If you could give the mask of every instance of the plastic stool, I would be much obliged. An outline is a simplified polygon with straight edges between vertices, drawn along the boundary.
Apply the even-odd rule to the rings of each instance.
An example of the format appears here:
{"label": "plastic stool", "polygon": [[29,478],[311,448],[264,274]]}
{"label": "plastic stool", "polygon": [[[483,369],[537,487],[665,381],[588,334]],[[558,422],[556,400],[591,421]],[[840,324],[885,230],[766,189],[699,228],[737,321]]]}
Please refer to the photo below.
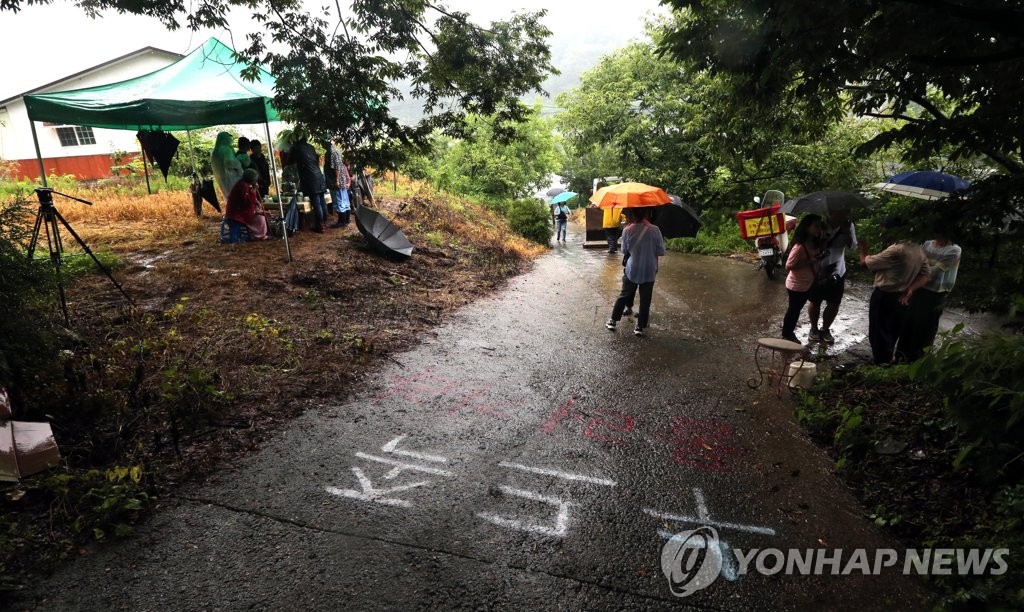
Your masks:
{"label": "plastic stool", "polygon": [[223,243],[243,243],[251,240],[251,236],[248,227],[243,224],[233,220],[225,218],[222,222],[220,230],[220,241]]}

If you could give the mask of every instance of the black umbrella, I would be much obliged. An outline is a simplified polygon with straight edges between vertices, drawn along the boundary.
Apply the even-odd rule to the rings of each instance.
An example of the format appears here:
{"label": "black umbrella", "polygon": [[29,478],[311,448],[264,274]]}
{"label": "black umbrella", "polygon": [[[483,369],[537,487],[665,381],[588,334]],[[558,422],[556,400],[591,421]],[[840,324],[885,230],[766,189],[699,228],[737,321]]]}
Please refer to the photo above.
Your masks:
{"label": "black umbrella", "polygon": [[201,184],[200,193],[203,199],[213,206],[218,212],[221,212],[217,197],[217,192],[214,181],[211,179],[204,179]]}
{"label": "black umbrella", "polygon": [[197,216],[201,215],[201,204],[203,200],[207,201],[219,214],[221,211],[217,198],[215,185],[213,180],[209,179],[202,180],[198,175],[193,175],[193,181],[190,189],[193,194],[193,202]]}
{"label": "black umbrella", "polygon": [[414,247],[397,227],[376,211],[364,205],[355,210],[355,219],[357,227],[372,248],[386,257],[401,260],[405,260],[411,257]]}
{"label": "black umbrella", "polygon": [[562,187],[553,187],[546,191],[546,195],[549,197],[553,197],[556,196],[565,191]]}
{"label": "black umbrella", "polygon": [[179,141],[171,134],[161,131],[144,131],[137,131],[137,136],[147,157],[159,167],[166,181],[171,162],[179,146]]}
{"label": "black umbrella", "polygon": [[669,193],[672,203],[652,208],[653,214],[652,222],[661,230],[663,238],[679,238],[696,236],[701,226],[697,213],[689,206],[683,203],[678,196]]}
{"label": "black umbrella", "polygon": [[841,191],[817,191],[786,202],[781,208],[781,212],[786,214],[813,213],[825,215],[832,211],[841,210],[848,210],[870,206],[870,202],[859,194]]}

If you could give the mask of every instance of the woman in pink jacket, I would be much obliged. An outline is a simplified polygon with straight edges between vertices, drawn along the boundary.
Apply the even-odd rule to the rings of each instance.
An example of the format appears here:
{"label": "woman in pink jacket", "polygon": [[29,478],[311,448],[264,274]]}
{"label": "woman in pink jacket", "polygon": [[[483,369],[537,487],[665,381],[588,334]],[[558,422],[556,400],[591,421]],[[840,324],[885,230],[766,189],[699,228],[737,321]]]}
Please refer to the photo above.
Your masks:
{"label": "woman in pink jacket", "polygon": [[815,281],[818,264],[818,250],[816,243],[823,234],[823,224],[820,216],[811,214],[802,218],[795,231],[789,249],[785,267],[788,273],[785,284],[789,295],[789,305],[783,320],[782,338],[796,343],[802,344],[795,334],[795,328],[800,314],[808,298]]}

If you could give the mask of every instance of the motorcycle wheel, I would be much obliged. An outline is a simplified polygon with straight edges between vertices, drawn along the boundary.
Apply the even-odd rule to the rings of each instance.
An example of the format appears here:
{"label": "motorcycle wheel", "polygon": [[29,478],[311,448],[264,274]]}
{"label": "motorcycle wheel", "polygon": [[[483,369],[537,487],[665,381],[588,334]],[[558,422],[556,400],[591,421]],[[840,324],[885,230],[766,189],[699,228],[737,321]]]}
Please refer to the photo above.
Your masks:
{"label": "motorcycle wheel", "polygon": [[765,261],[764,266],[766,273],[769,279],[774,279],[775,277],[776,267],[774,262],[769,261]]}

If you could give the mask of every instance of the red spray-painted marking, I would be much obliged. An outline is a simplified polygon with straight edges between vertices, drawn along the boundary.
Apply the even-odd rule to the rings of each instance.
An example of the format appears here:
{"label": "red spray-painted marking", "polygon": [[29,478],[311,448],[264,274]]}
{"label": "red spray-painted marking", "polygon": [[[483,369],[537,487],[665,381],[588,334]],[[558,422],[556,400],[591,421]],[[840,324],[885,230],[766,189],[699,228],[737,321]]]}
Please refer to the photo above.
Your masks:
{"label": "red spray-painted marking", "polygon": [[577,420],[583,420],[583,414],[572,414],[572,408],[576,401],[576,397],[572,397],[564,403],[540,428],[543,433],[550,435],[559,422],[572,416]]}
{"label": "red spray-painted marking", "polygon": [[635,424],[635,420],[633,416],[615,412],[608,413],[599,413],[603,416],[610,417],[618,420],[618,422],[613,422],[604,418],[592,417],[588,420],[583,432],[583,436],[618,446],[624,444],[626,440],[622,437],[610,437],[597,432],[598,429],[604,428],[612,432],[617,432],[630,433],[634,430]]}
{"label": "red spray-painted marking", "polygon": [[446,395],[459,386],[459,381],[445,378],[435,373],[433,367],[428,367],[409,377],[397,377],[391,381],[390,388],[373,399],[377,401],[385,399],[401,392],[401,398],[411,403],[423,403],[435,398]]}
{"label": "red spray-painted marking", "polygon": [[453,406],[445,411],[445,415],[452,415],[469,408],[478,413],[508,421],[512,417],[503,409],[522,405],[522,403],[506,402],[498,402],[484,397],[493,389],[490,385],[463,391],[462,381],[445,377],[435,372],[433,368],[427,368],[412,375],[392,378],[390,388],[373,399],[377,401],[381,401],[392,397],[403,400],[411,404],[424,404],[442,398],[451,398]]}
{"label": "red spray-painted marking", "polygon": [[728,459],[739,455],[739,450],[732,445],[734,430],[727,422],[716,419],[704,419],[689,417],[672,417],[671,436],[665,439],[674,445],[673,460],[678,464],[709,471],[722,472],[730,469]]}
{"label": "red spray-painted marking", "polygon": [[671,417],[669,434],[654,433],[647,429],[646,435],[633,415],[610,411],[596,411],[597,416],[591,416],[574,409],[577,398],[572,397],[559,407],[539,428],[542,433],[550,435],[561,422],[584,422],[580,435],[585,438],[620,447],[638,435],[660,440],[669,444],[673,461],[680,465],[708,471],[721,472],[731,469],[730,459],[740,453],[733,445],[734,429],[723,420],[688,417]]}
{"label": "red spray-painted marking", "polygon": [[[460,412],[465,409],[469,408],[478,413],[498,418],[504,420],[508,420],[511,418],[509,414],[498,407],[498,403],[492,400],[483,399],[486,394],[491,390],[492,386],[483,386],[463,395],[460,403],[447,410],[445,414],[450,415]],[[511,406],[514,404],[508,403],[504,405]]]}

